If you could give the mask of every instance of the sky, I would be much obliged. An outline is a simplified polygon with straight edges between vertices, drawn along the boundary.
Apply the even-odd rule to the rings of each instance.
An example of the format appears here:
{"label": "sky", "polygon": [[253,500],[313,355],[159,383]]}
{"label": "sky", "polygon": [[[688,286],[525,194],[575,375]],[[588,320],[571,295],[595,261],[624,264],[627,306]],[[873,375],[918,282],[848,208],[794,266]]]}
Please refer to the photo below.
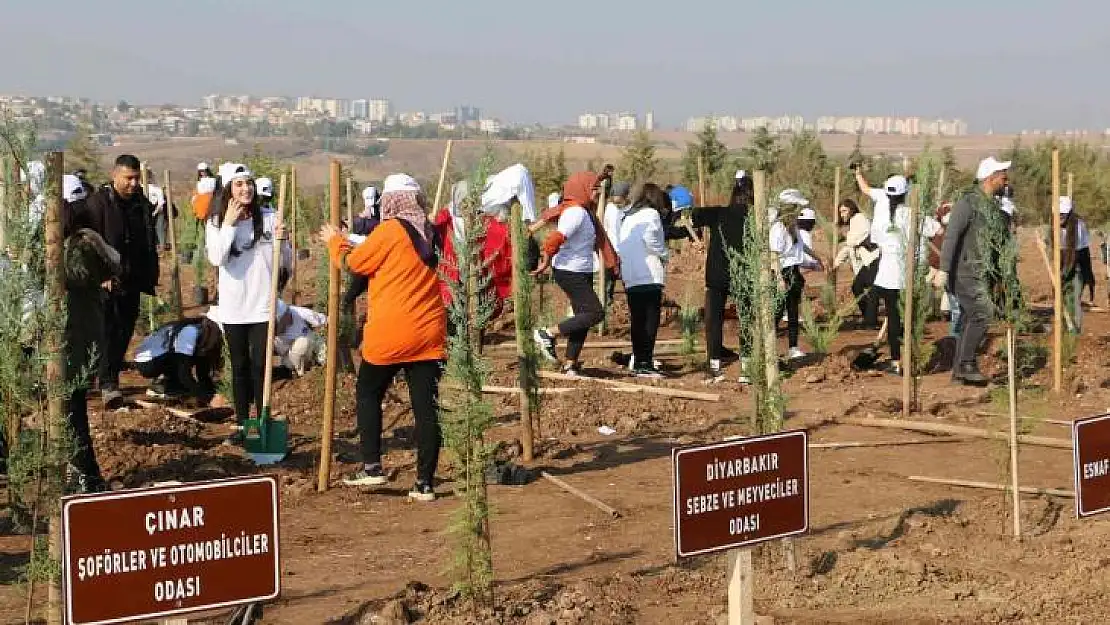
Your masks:
{"label": "sky", "polygon": [[890,0],[779,0],[767,3],[735,0],[594,0],[423,0],[164,0],[117,3],[85,0],[13,1],[0,2],[0,94],[83,96],[111,102],[195,104],[207,93],[391,99],[395,110],[439,110],[463,104],[477,105],[485,115],[512,122],[573,123],[583,111],[655,111],[657,123],[671,128],[696,115],[834,115],[914,115],[968,120],[974,132],[1110,127],[1110,86],[1104,62],[1110,58],[1110,3],[1103,0],[924,0],[915,4]]}

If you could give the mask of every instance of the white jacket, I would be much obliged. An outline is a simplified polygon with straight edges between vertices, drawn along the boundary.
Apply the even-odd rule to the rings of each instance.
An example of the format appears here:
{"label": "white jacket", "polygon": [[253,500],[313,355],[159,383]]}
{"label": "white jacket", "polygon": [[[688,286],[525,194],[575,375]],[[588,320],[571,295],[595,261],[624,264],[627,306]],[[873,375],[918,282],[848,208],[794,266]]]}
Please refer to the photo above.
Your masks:
{"label": "white jacket", "polygon": [[849,229],[846,235],[844,243],[838,252],[834,262],[834,268],[849,260],[856,275],[863,268],[870,265],[879,255],[878,250],[869,251],[859,246],[869,238],[871,222],[864,213],[857,213],[849,220]]}
{"label": "white jacket", "polygon": [[626,288],[653,284],[664,285],[666,276],[665,265],[668,255],[662,223],[659,212],[649,206],[633,211],[624,216],[620,224],[617,249],[621,262],[621,279]]}
{"label": "white jacket", "polygon": [[[263,234],[261,239],[248,249],[253,236],[253,226],[251,220],[243,220],[236,223],[220,226],[216,221],[219,215],[206,222],[206,251],[209,262],[219,268],[218,282],[219,322],[223,324],[267,323],[270,315],[269,296],[272,274],[277,268],[272,267],[273,249],[273,234],[277,219],[273,210],[263,208]],[[284,241],[281,253],[281,267],[292,267],[292,254],[289,242]],[[233,249],[239,253],[232,254]]]}

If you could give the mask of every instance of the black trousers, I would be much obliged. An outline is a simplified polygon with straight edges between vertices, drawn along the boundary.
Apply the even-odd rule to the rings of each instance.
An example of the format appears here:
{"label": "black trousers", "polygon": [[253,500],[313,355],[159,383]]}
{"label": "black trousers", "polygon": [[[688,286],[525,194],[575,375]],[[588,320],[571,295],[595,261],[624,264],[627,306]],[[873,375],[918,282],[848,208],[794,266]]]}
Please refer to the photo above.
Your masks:
{"label": "black trousers", "polygon": [[626,294],[630,312],[631,338],[633,355],[635,366],[652,366],[654,353],[654,348],[660,322],[663,294],[663,285],[645,285],[630,288],[626,287]]}
{"label": "black trousers", "polygon": [[606,268],[605,273],[606,277],[605,290],[605,298],[606,296],[605,307],[607,310],[611,307],[615,296],[615,285],[617,280],[619,280],[619,275],[614,271]]}
{"label": "black trousers", "polygon": [[[705,314],[705,329],[707,353],[708,360],[720,360],[723,352],[723,336],[724,314],[730,290],[726,287],[706,285]],[[744,322],[742,318],[739,325],[744,326]],[[741,344],[742,351],[745,346]]]}
{"label": "black trousers", "polygon": [[356,409],[363,463],[369,464],[381,464],[382,412],[382,402],[397,373],[401,370],[405,371],[415,422],[415,432],[417,447],[417,480],[431,485],[436,469],[442,440],[438,417],[438,387],[442,372],[442,363],[438,361],[424,361],[387,365],[377,365],[364,361],[359,369],[356,390]]}
{"label": "black trousers", "polygon": [[65,403],[68,426],[72,430],[74,445],[71,457],[72,464],[83,476],[101,476],[100,468],[96,459],[90,428],[87,405],[87,388],[79,388],[72,391]]}
{"label": "black trousers", "polygon": [[873,284],[878,268],[878,261],[877,259],[869,265],[862,267],[855,276],[851,286],[851,290],[857,302],[865,327],[878,329],[878,296],[873,288]]}
{"label": "black trousers", "polygon": [[960,332],[957,344],[956,365],[975,365],[977,358],[977,352],[987,332],[993,307],[985,288],[980,281],[956,276],[955,290],[961,309]]}
{"label": "black trousers", "polygon": [[252,323],[250,324],[224,324],[224,331],[227,342],[232,372],[232,384],[236,417],[240,423],[249,417],[252,403],[254,404],[258,415],[261,415],[263,400],[263,378],[267,349],[267,323]]}
{"label": "black trousers", "polygon": [[794,348],[798,346],[800,326],[799,316],[801,300],[804,292],[805,281],[799,266],[793,266],[783,269],[782,276],[786,290],[786,296],[776,312],[776,324],[785,310],[788,322],[788,337],[789,347]]}
{"label": "black trousers", "polygon": [[888,322],[888,343],[890,347],[891,359],[897,362],[901,357],[901,343],[903,336],[903,331],[901,315],[901,304],[900,300],[901,290],[889,289],[874,287],[874,289],[882,300],[886,311]]}
{"label": "black trousers", "polygon": [[594,290],[592,274],[566,271],[555,269],[553,273],[556,284],[562,289],[569,299],[574,315],[559,324],[559,333],[567,337],[566,360],[577,362],[590,328],[602,321],[604,317],[604,310]]}
{"label": "black trousers", "polygon": [[140,310],[140,293],[114,291],[107,295],[105,302],[104,333],[104,352],[100,355],[99,370],[99,380],[101,389],[117,389],[126,353],[133,334]]}
{"label": "black trousers", "polygon": [[1093,268],[1090,247],[1080,249],[1076,251],[1076,270],[1078,271],[1084,287],[1089,289],[1091,302],[1094,302],[1095,292],[1095,274]]}
{"label": "black trousers", "polygon": [[183,392],[205,403],[214,395],[215,387],[212,377],[211,365],[208,361],[177,353],[167,353],[148,362],[135,364],[138,371],[144,378],[153,379],[165,375],[167,391]]}
{"label": "black trousers", "polygon": [[347,312],[353,313],[355,310],[357,299],[368,290],[369,277],[364,275],[352,274],[342,298],[342,309]]}

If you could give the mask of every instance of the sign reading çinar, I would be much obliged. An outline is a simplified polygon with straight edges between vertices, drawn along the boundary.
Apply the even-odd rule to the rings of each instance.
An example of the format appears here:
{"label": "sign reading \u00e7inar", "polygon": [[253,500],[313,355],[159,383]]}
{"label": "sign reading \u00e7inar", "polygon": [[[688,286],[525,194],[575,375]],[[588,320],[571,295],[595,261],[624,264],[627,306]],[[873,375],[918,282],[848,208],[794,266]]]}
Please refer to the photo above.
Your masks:
{"label": "sign reading \u00e7inar", "polygon": [[280,592],[278,505],[278,484],[273,476],[257,476],[65,498],[62,510],[66,622],[76,625],[94,625],[155,618],[276,598]]}
{"label": "sign reading \u00e7inar", "polygon": [[1110,510],[1110,413],[1077,420],[1073,424],[1073,444],[1076,502],[1076,511],[1079,518],[1095,515]]}
{"label": "sign reading \u00e7inar", "polygon": [[676,551],[679,558],[741,547],[771,539],[804,533],[808,528],[808,479],[807,436],[805,431],[791,431],[672,450],[674,486],[674,520]]}

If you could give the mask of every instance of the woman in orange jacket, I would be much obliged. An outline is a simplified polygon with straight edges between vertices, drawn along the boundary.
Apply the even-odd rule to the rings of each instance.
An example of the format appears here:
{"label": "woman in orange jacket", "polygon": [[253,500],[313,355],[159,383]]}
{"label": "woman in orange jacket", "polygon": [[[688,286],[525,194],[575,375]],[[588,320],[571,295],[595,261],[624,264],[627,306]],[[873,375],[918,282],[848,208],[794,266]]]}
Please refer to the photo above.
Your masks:
{"label": "woman in orange jacket", "polygon": [[446,355],[446,310],[440,293],[437,272],[437,235],[427,219],[427,200],[417,183],[409,175],[395,174],[385,178],[381,200],[381,223],[357,248],[344,235],[327,224],[319,232],[334,263],[356,274],[369,277],[368,314],[361,345],[362,364],[359,369],[356,391],[357,416],[364,467],[342,483],[352,486],[383,485],[389,480],[381,461],[382,402],[398,371],[405,371],[416,423],[417,455],[417,477],[409,496],[418,501],[434,501],[434,477],[441,445],[441,435],[438,420],[438,388]]}

